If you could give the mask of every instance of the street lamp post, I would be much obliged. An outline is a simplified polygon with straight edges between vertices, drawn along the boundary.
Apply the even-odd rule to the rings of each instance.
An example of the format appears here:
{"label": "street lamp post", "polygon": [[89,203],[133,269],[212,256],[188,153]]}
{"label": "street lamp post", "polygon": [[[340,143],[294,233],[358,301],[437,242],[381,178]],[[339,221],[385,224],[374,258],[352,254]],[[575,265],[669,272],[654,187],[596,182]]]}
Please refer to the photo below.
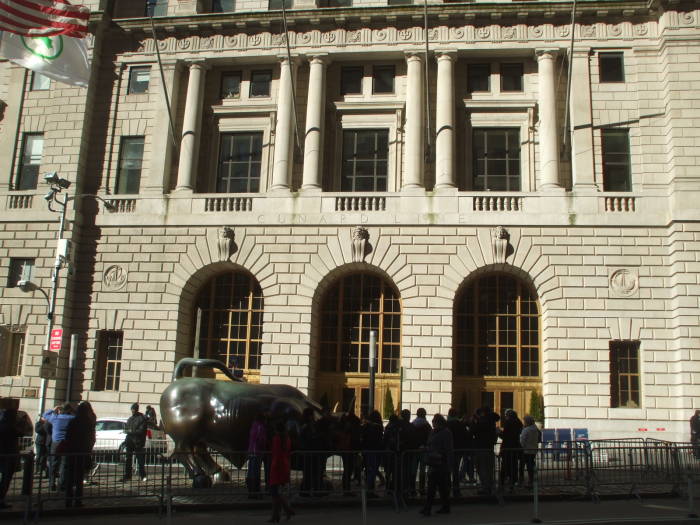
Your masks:
{"label": "street lamp post", "polygon": [[[113,210],[112,205],[98,196],[90,194],[79,194],[72,197],[65,193],[62,201],[59,197],[63,190],[70,188],[71,182],[58,176],[58,172],[51,172],[44,175],[44,181],[50,185],[50,189],[45,198],[50,211],[60,213],[59,226],[57,234],[57,249],[51,276],[52,282],[50,293],[48,298],[47,327],[44,352],[49,352],[51,333],[53,329],[59,275],[69,256],[69,248],[68,241],[63,238],[68,201],[85,196],[90,196],[102,201],[106,209]],[[40,389],[39,412],[43,414],[45,406],[47,379],[42,376]],[[57,210],[53,208],[54,203],[61,207]]]}
{"label": "street lamp post", "polygon": [[377,330],[370,330],[369,335],[369,371],[370,375],[369,382],[369,414],[375,409],[375,385],[376,363]]}

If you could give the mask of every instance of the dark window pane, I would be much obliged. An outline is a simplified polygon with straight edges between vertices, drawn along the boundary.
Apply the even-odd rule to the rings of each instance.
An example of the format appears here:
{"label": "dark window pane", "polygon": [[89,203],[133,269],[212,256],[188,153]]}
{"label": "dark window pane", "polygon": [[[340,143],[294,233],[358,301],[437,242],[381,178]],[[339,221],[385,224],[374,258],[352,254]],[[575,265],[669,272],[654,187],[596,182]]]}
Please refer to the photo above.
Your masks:
{"label": "dark window pane", "polygon": [[388,172],[388,130],[344,130],[343,135],[342,170],[341,187],[342,191],[386,191]]}
{"label": "dark window pane", "polygon": [[241,72],[228,72],[222,74],[221,87],[221,92],[220,94],[221,98],[237,98],[240,96]]}
{"label": "dark window pane", "polygon": [[149,85],[151,66],[135,66],[130,68],[129,75],[128,94],[145,93],[148,89]]}
{"label": "dark window pane", "polygon": [[506,92],[519,91],[523,91],[523,65],[519,63],[506,64],[505,63],[500,65],[501,83],[501,91]]}
{"label": "dark window pane", "polygon": [[473,189],[478,190],[509,191],[520,191],[520,147],[519,130],[515,128],[475,128],[472,135],[473,153]]}
{"label": "dark window pane", "polygon": [[363,67],[343,67],[341,71],[341,95],[352,94],[362,94]]}
{"label": "dark window pane", "polygon": [[245,193],[258,192],[260,187],[260,181],[262,150],[262,132],[254,132],[250,133],[226,133],[221,135],[220,142],[219,164],[216,187],[216,191],[220,193]]}
{"label": "dark window pane", "polygon": [[490,91],[490,64],[468,64],[468,92],[486,92]]}
{"label": "dark window pane", "polygon": [[42,73],[34,72],[32,73],[31,90],[33,91],[44,90],[48,90],[50,87],[50,78],[41,74]]}
{"label": "dark window pane", "polygon": [[142,165],[144,145],[144,137],[123,137],[121,143],[119,168],[117,176],[115,194],[138,194],[140,186],[140,178]]}
{"label": "dark window pane", "polygon": [[270,97],[270,92],[272,76],[272,72],[268,70],[262,71],[254,71],[251,73],[250,90],[250,97]]}
{"label": "dark window pane", "polygon": [[293,0],[269,0],[268,10],[280,10],[284,7],[286,9],[291,9],[293,6]]}
{"label": "dark window pane", "polygon": [[624,62],[623,53],[617,52],[613,52],[609,53],[605,52],[603,53],[599,53],[599,72],[600,82],[624,82]]}
{"label": "dark window pane", "polygon": [[631,164],[629,144],[628,130],[624,129],[601,129],[602,149],[603,177],[603,191],[631,191]]}
{"label": "dark window pane", "polygon": [[394,93],[394,84],[395,70],[394,66],[375,66],[373,69],[373,93],[377,94],[386,93]]}
{"label": "dark window pane", "polygon": [[40,166],[42,161],[44,141],[44,134],[25,134],[23,140],[22,149],[16,187],[17,190],[23,190],[36,189]]}
{"label": "dark window pane", "polygon": [[212,0],[212,11],[216,13],[217,12],[231,12],[235,11],[235,0]]}

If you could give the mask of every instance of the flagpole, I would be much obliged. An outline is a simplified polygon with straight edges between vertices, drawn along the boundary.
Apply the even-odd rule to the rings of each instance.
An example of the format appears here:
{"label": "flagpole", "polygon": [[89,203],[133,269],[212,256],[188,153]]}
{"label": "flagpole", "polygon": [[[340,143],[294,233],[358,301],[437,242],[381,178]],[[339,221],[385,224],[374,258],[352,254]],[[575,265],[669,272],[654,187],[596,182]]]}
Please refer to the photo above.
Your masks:
{"label": "flagpole", "polygon": [[162,87],[169,119],[169,124],[171,139],[175,148],[177,149],[178,145],[175,138],[175,133],[170,102],[161,59],[155,28],[152,15],[151,14],[150,20],[153,38],[161,80]]}

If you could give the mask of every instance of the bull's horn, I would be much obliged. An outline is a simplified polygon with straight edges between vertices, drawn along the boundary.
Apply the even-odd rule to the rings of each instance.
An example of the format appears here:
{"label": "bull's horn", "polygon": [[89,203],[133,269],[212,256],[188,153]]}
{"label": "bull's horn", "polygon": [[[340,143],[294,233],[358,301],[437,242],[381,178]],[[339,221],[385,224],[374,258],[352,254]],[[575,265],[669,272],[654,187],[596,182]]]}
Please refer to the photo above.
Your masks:
{"label": "bull's horn", "polygon": [[231,380],[237,382],[244,382],[241,378],[235,376],[230,369],[226,367],[224,363],[218,360],[211,359],[182,358],[176,365],[173,374],[173,381],[182,377],[183,370],[186,366],[210,368],[219,370]]}

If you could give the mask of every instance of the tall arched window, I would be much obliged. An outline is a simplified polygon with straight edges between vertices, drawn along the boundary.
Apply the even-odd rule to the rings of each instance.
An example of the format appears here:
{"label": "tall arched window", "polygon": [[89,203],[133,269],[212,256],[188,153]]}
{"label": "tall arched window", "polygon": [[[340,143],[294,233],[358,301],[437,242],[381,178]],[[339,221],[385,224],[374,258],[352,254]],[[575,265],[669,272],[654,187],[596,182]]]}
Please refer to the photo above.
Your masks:
{"label": "tall arched window", "polygon": [[477,280],[466,287],[459,295],[455,303],[454,326],[454,369],[456,402],[459,406],[466,404],[470,410],[479,406],[487,404],[500,411],[513,408],[521,412],[527,411],[527,402],[532,391],[541,389],[539,378],[540,372],[539,338],[540,324],[537,300],[526,285],[514,277],[503,274],[492,274]]}
{"label": "tall arched window", "polygon": [[380,408],[387,398],[387,388],[394,404],[398,405],[401,338],[401,306],[398,294],[391,285],[378,276],[364,273],[357,273],[340,278],[326,293],[322,299],[320,314],[319,366],[318,397],[332,408],[336,403],[346,410],[352,407],[360,411],[366,411],[369,394],[369,330],[377,330],[377,337],[375,407]]}
{"label": "tall arched window", "polygon": [[220,275],[212,279],[202,288],[197,299],[197,327],[199,334],[199,356],[216,359],[223,362],[230,368],[242,369],[247,376],[252,371],[259,371],[262,339],[263,296],[260,286],[252,276],[242,272],[233,272]]}

